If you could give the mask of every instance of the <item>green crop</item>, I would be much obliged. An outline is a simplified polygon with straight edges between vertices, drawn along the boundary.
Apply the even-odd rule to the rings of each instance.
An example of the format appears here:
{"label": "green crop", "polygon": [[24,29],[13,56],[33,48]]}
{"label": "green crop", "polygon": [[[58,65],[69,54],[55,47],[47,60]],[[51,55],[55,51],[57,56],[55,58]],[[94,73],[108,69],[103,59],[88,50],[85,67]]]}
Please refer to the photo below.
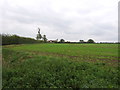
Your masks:
{"label": "green crop", "polygon": [[4,46],[3,49],[3,88],[117,88],[119,87],[118,80],[119,73],[117,61],[118,59],[118,45],[116,44],[65,44],[30,44],[26,45],[18,45]]}

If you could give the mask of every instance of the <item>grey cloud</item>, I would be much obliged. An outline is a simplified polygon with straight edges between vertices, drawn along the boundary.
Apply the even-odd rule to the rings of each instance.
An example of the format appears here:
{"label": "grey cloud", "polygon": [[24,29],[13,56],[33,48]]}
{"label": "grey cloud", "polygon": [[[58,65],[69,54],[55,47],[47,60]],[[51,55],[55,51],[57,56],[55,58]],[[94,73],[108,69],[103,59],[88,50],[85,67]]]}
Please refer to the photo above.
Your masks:
{"label": "grey cloud", "polygon": [[[4,11],[4,16],[1,17],[4,19],[3,25],[4,24],[8,26],[4,27],[4,33],[10,32],[10,31],[20,35],[20,34],[26,36],[28,34],[32,37],[35,37],[36,32],[35,32],[31,34],[30,35],[30,29],[32,33],[33,32],[32,29],[39,27],[40,27],[45,30],[42,31],[51,39],[58,38],[64,38],[67,40],[74,40],[72,41],[78,40],[82,38],[84,39],[91,38],[96,38],[98,41],[103,39],[106,41],[110,39],[112,40],[110,41],[116,41],[116,37],[118,36],[113,36],[110,34],[116,35],[117,33],[117,26],[114,24],[116,20],[116,13],[110,13],[110,14],[109,17],[107,16],[109,13],[105,12],[102,11],[105,7],[107,11],[108,10],[110,9],[106,7],[105,6],[100,8],[101,7],[103,2],[104,5],[104,1],[99,1],[101,2],[101,6],[98,2],[96,6],[94,6],[95,2],[93,3],[92,4],[90,1],[86,1],[91,3],[90,4],[85,4],[82,6],[77,6],[75,9],[72,5],[71,8],[69,5],[67,8],[62,5],[57,8],[53,5],[53,0],[47,3],[44,1],[40,1],[40,2],[37,0],[38,3],[33,2],[35,3],[33,5],[31,2],[31,6],[27,6],[20,4],[21,5],[12,6],[8,4]],[[98,16],[98,11],[99,9],[102,14]],[[76,0],[76,2],[80,3],[81,1]],[[17,27],[19,31],[16,31],[16,27]],[[21,3],[24,3],[24,1],[21,1]],[[59,4],[65,3],[61,1],[60,2],[62,3]],[[25,32],[29,32],[29,33],[25,34]],[[112,4],[112,0],[108,0],[111,1]],[[106,3],[106,5],[108,4],[110,3]],[[86,6],[89,5],[91,6]],[[114,10],[117,8],[113,9]],[[115,18],[110,18],[113,17]]]}
{"label": "grey cloud", "polygon": [[14,21],[14,20],[20,23],[28,23],[26,24],[37,23],[35,22],[40,23],[41,23],[45,24],[49,26],[50,25],[61,28],[66,28],[67,26],[70,22],[65,20],[64,21],[64,17],[63,19],[62,16],[58,14],[55,12],[54,12],[50,9],[46,10],[49,12],[33,12],[29,11],[24,8],[20,7],[16,7],[18,8],[14,10],[10,10],[9,9],[8,14],[5,15],[5,18],[10,19]]}

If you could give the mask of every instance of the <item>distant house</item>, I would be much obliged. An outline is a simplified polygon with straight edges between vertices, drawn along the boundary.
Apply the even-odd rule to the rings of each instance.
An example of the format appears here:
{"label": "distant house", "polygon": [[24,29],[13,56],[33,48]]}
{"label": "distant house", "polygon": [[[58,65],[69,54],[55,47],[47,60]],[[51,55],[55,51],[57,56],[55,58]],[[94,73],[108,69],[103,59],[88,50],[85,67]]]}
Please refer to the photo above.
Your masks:
{"label": "distant house", "polygon": [[48,42],[53,43],[54,43],[58,42],[58,38],[57,40],[48,40]]}

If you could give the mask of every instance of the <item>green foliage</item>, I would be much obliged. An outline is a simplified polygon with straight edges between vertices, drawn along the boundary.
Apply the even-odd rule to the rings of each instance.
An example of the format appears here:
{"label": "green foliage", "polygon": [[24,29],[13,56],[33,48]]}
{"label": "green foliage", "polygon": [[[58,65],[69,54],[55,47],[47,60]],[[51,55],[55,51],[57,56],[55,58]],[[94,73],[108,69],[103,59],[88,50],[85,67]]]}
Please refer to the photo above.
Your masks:
{"label": "green foliage", "polygon": [[61,40],[58,42],[63,43],[66,41],[64,39],[59,39]]}
{"label": "green foliage", "polygon": [[37,40],[41,40],[42,39],[42,35],[39,33],[38,33],[36,38]]}
{"label": "green foliage", "polygon": [[90,39],[86,42],[91,43],[95,43],[94,40]]}
{"label": "green foliage", "polygon": [[[109,46],[101,44],[103,46],[97,45],[88,44],[88,46],[80,45],[59,44],[37,44],[35,45],[24,45],[11,48],[3,48],[3,88],[118,88],[118,81],[120,73],[119,72],[118,67],[108,66],[107,63],[101,62],[103,63],[97,62],[92,63],[88,62],[85,62],[86,58],[84,58],[84,62],[78,61],[73,60],[69,58],[59,56],[55,57],[52,53],[59,53],[58,55],[65,52],[69,54],[66,55],[74,55],[79,50],[85,50],[85,47],[89,52],[89,50],[93,50],[91,51],[96,57],[95,53],[97,49],[97,52],[102,51],[104,55],[109,56],[109,54],[105,54],[106,53],[111,53],[112,51],[115,52],[114,50],[116,46],[113,45]],[[39,52],[43,52],[44,51],[48,53],[45,57]],[[85,57],[83,52],[79,52],[77,53],[82,54]],[[103,48],[104,46],[103,52],[100,48],[100,47]],[[53,55],[49,56],[48,56],[51,52],[52,54]],[[109,50],[110,48],[111,46],[113,50]],[[36,52],[34,55],[34,51],[37,51],[37,55]],[[100,50],[98,50],[98,46]],[[72,50],[72,52],[70,51],[68,50]],[[107,49],[104,48],[109,48]]]}
{"label": "green foliage", "polygon": [[47,40],[46,35],[43,35],[43,40],[46,44]]}
{"label": "green foliage", "polygon": [[84,40],[81,40],[78,42],[83,43],[84,43]]}
{"label": "green foliage", "polygon": [[42,39],[42,35],[40,33],[40,28],[38,28],[38,33],[36,38],[37,40],[41,40]]}
{"label": "green foliage", "polygon": [[40,41],[35,41],[37,40],[30,38],[22,37],[15,35],[3,34],[1,35],[0,33],[0,35],[2,38],[2,45],[6,45],[15,44],[24,44],[37,43],[42,42]]}

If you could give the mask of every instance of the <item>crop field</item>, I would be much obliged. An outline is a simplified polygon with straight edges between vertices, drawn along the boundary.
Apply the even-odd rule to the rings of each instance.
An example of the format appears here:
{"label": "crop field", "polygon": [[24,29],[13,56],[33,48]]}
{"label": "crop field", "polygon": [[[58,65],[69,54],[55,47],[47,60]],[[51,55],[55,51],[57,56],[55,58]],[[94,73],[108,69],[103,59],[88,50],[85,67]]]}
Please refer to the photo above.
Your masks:
{"label": "crop field", "polygon": [[2,54],[3,59],[2,57],[3,68],[2,66],[3,71],[2,76],[3,74],[3,88],[118,88],[119,86],[118,75],[119,77],[118,66],[119,68],[118,61],[118,44],[55,44],[51,43],[47,44],[43,43],[45,44],[33,44],[13,45],[3,46]]}

